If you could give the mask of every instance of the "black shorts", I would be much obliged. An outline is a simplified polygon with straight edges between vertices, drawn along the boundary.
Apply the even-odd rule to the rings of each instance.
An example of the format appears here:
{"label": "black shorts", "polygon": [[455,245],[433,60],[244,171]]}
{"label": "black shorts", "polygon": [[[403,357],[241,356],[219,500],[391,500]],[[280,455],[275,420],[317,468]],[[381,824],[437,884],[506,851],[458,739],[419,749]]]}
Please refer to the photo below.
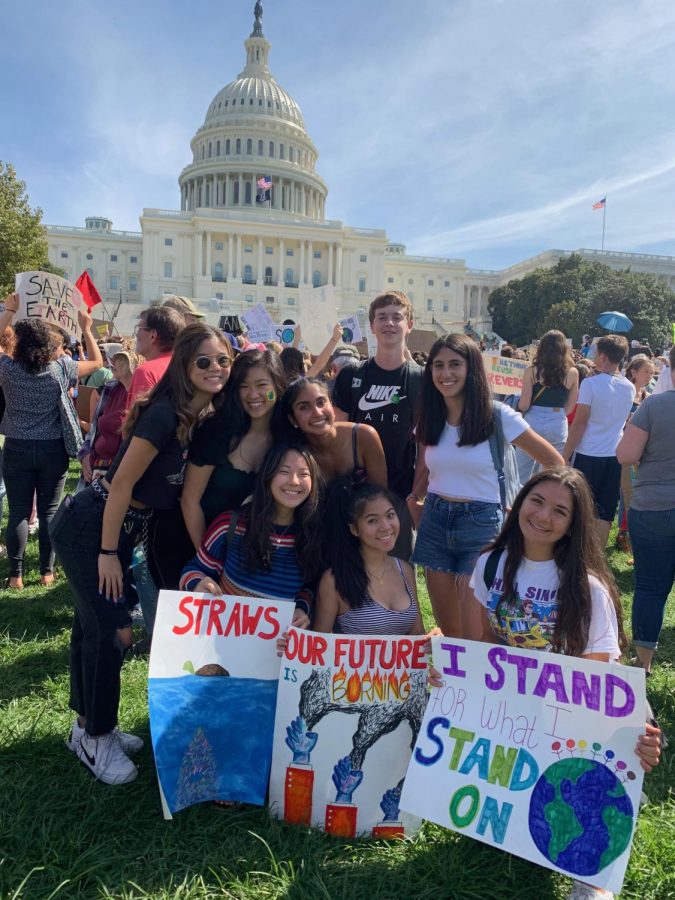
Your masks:
{"label": "black shorts", "polygon": [[593,457],[576,452],[573,462],[574,467],[584,474],[590,486],[595,499],[597,516],[600,520],[612,522],[616,514],[620,494],[621,466],[615,456],[607,457]]}

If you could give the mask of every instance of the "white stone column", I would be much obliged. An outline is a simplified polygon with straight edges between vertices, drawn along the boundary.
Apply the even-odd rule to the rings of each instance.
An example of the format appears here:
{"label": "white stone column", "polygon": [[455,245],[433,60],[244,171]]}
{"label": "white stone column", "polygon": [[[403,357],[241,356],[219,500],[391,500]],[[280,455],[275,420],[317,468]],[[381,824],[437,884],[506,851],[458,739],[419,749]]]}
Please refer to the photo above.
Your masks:
{"label": "white stone column", "polygon": [[341,287],[342,279],[343,250],[342,246],[339,242],[337,245],[337,256],[336,265],[335,282],[335,286],[339,288]]}
{"label": "white stone column", "polygon": [[214,209],[217,205],[217,177],[214,173],[213,178],[213,188],[211,201],[211,205]]}
{"label": "white stone column", "polygon": [[333,263],[334,245],[331,241],[328,245],[328,267],[327,282],[329,285],[333,285]]}
{"label": "white stone column", "polygon": [[259,285],[263,284],[263,243],[262,238],[258,237],[257,254],[257,267],[256,284]]}
{"label": "white stone column", "polygon": [[201,243],[201,236],[200,232],[196,231],[193,238],[193,268],[194,276],[201,276],[202,272]]}
{"label": "white stone column", "polygon": [[242,238],[241,234],[237,234],[237,256],[236,271],[236,275],[240,280],[242,277]]}
{"label": "white stone column", "polygon": [[231,187],[230,186],[230,178],[229,174],[226,174],[224,179],[223,190],[222,205],[225,207],[231,205],[230,194]]}
{"label": "white stone column", "polygon": [[228,261],[227,276],[228,280],[234,277],[233,268],[233,235],[230,233],[228,233],[227,238],[228,247],[227,248],[227,257]]}
{"label": "white stone column", "polygon": [[308,243],[307,266],[307,276],[306,280],[309,285],[313,284],[313,242],[310,240]]}
{"label": "white stone column", "polygon": [[285,281],[285,251],[284,240],[280,238],[279,241],[279,258],[277,282],[279,287],[283,286]]}
{"label": "white stone column", "polygon": [[305,285],[305,241],[301,239],[300,244],[300,256],[299,277],[298,281],[300,285]]}
{"label": "white stone column", "polygon": [[[240,208],[244,206],[244,185],[243,178],[242,174],[238,174],[238,204]],[[239,269],[238,274],[240,275]]]}
{"label": "white stone column", "polygon": [[211,283],[213,279],[212,264],[212,241],[213,235],[211,231],[207,229],[205,232],[206,246],[206,275]]}

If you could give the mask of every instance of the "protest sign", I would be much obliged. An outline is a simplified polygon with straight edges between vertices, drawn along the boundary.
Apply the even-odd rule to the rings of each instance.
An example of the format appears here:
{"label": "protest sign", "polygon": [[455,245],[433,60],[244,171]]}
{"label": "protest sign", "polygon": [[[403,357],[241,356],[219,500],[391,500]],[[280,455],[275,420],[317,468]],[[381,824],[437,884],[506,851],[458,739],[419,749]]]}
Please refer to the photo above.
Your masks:
{"label": "protest sign", "polygon": [[15,320],[28,319],[40,319],[59,328],[70,336],[78,336],[81,330],[78,323],[78,311],[88,312],[87,308],[81,293],[75,286],[65,279],[53,274],[39,271],[32,271],[16,274],[15,279],[15,289],[19,295],[19,307]]}
{"label": "protest sign", "polygon": [[506,395],[518,394],[522,393],[523,375],[529,365],[528,361],[489,355],[483,352],[483,360],[490,385],[495,393]]}
{"label": "protest sign", "polygon": [[362,339],[362,333],[357,316],[353,315],[339,320],[343,329],[342,340],[346,343],[359,343]]}
{"label": "protest sign", "polygon": [[335,324],[338,320],[332,285],[325,285],[317,288],[301,288],[299,292],[300,306],[294,315],[301,327],[303,340],[307,348],[316,355],[321,352],[332,335]]}
{"label": "protest sign", "polygon": [[624,876],[639,804],[643,774],[634,749],[645,726],[644,670],[525,649],[437,637],[433,639],[433,660],[444,681],[443,687],[433,688],[406,778],[400,807],[460,833],[601,888],[619,892]]}
{"label": "protest sign", "polygon": [[292,346],[295,339],[296,333],[299,326],[298,325],[287,325],[275,326],[273,335],[273,339],[285,346]]}
{"label": "protest sign", "polygon": [[271,340],[276,326],[274,322],[262,303],[258,303],[249,310],[239,314],[239,319],[243,321],[246,326],[248,339],[253,343],[265,342]]}
{"label": "protest sign", "polygon": [[279,665],[275,640],[290,622],[294,605],[244,597],[219,597],[175,591],[160,591],[149,669],[148,693],[152,740],[165,819],[192,804],[217,799],[264,805],[272,751],[273,727]]}
{"label": "protest sign", "polygon": [[399,800],[405,773],[422,718],[426,697],[426,661],[423,638],[398,638],[330,635],[290,629],[287,648],[281,663],[270,790],[271,811],[289,823],[317,826],[331,834],[346,837],[365,834],[376,837],[398,837],[416,832],[418,819],[399,813]]}

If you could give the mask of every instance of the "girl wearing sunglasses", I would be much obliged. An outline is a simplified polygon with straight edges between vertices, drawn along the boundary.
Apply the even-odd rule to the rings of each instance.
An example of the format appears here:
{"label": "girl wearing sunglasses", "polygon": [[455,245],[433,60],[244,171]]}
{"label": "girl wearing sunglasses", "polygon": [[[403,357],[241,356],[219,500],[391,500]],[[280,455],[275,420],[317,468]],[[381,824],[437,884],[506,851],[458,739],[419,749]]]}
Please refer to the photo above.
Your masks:
{"label": "girl wearing sunglasses", "polygon": [[[143,747],[140,739],[117,730],[121,667],[124,655],[133,642],[126,579],[134,546],[143,538],[153,579],[158,586],[171,564],[176,565],[174,546],[168,538],[165,542],[153,538],[152,524],[169,521],[178,509],[189,440],[196,424],[217,407],[230,371],[224,360],[230,354],[228,342],[209,325],[198,323],[185,327],[178,337],[167,371],[150,393],[135,402],[124,424],[122,446],[104,477],[72,497],[67,497],[54,517],[50,531],[55,550],[68,579],[76,603],[71,640],[70,706],[77,714],[67,746],[98,779],[111,785],[131,782],[138,772],[127,754]],[[174,587],[188,553],[179,560]]]}
{"label": "girl wearing sunglasses", "polygon": [[273,438],[280,439],[283,434],[279,400],[285,391],[286,379],[279,358],[273,351],[250,350],[239,355],[233,365],[223,407],[197,430],[190,447],[184,489],[181,500],[183,516],[195,550],[199,547],[207,527],[225,510],[238,509],[253,492],[256,475],[266,453],[272,445]]}

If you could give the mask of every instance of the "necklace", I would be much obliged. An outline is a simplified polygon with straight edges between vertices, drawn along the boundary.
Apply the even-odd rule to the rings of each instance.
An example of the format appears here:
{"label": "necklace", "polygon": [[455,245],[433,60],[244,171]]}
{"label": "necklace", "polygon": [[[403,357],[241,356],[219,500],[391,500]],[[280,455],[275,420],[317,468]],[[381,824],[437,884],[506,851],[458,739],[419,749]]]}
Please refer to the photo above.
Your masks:
{"label": "necklace", "polygon": [[369,576],[373,577],[379,584],[383,584],[384,579],[388,566],[388,559],[386,559],[381,573],[379,576],[368,568],[367,567],[367,572]]}
{"label": "necklace", "polygon": [[281,528],[273,524],[273,526],[276,530],[276,534],[270,535],[270,539],[274,549],[276,549],[282,546],[282,538],[285,537],[291,527],[294,523],[292,522],[287,525]]}

